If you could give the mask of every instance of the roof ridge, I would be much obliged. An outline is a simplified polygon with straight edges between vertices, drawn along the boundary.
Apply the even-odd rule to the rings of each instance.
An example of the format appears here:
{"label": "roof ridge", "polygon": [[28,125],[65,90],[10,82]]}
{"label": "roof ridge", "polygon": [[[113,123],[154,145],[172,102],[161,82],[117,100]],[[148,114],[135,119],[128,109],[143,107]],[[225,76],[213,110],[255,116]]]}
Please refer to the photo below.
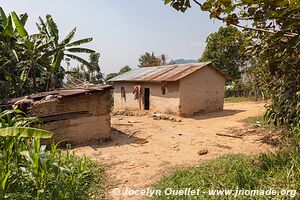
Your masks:
{"label": "roof ridge", "polygon": [[[209,66],[214,67],[212,68],[216,69],[212,64],[211,66],[211,62],[200,62],[198,63],[177,64],[161,66],[136,68],[111,79],[109,81],[113,82],[120,81],[125,81],[146,82],[153,82],[172,81],[176,81],[183,78],[196,71],[204,67]],[[221,71],[217,70],[217,72],[222,73],[223,76],[226,77]]]}

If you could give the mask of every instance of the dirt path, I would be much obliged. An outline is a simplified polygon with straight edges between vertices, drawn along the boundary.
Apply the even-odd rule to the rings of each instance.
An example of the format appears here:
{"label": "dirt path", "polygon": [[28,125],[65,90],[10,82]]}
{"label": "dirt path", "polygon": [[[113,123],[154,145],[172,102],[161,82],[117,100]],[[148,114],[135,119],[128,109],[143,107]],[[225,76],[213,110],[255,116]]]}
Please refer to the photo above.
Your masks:
{"label": "dirt path", "polygon": [[[79,147],[74,150],[79,155],[85,154],[90,156],[106,166],[109,179],[108,195],[108,199],[141,199],[141,197],[131,196],[115,196],[110,193],[111,188],[120,188],[122,192],[126,188],[135,189],[141,189],[149,187],[163,176],[168,174],[176,168],[190,166],[199,164],[199,162],[217,157],[224,154],[232,153],[257,154],[272,148],[269,146],[255,141],[261,136],[255,133],[248,134],[241,138],[234,138],[219,136],[215,135],[218,133],[225,134],[232,128],[240,128],[244,126],[242,120],[248,117],[262,115],[264,111],[264,104],[255,102],[245,102],[241,103],[226,103],[224,111],[206,114],[193,118],[183,118],[181,122],[175,122],[163,120],[153,120],[151,116],[112,116],[112,125],[119,131],[114,131],[111,141],[97,146],[91,146]],[[205,155],[198,155],[198,151],[206,148],[209,152]],[[148,141],[144,144],[137,144],[133,142],[137,140],[141,143]],[[138,138],[146,138],[146,140],[141,140]],[[129,138],[130,134],[135,135]],[[129,121],[136,123],[128,123]]]}

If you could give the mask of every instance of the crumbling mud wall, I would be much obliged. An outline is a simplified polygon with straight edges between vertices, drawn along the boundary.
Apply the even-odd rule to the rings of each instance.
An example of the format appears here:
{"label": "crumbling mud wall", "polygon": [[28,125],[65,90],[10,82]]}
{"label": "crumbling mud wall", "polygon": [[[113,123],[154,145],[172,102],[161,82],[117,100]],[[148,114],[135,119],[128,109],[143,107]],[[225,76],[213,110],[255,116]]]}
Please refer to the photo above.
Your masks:
{"label": "crumbling mud wall", "polygon": [[46,101],[36,101],[30,111],[29,110],[30,115],[40,117],[44,122],[43,128],[54,132],[54,136],[50,140],[57,142],[62,141],[66,141],[72,144],[81,144],[89,142],[95,142],[109,138],[111,133],[110,122],[110,90],[104,90],[102,91],[95,91],[72,96],[67,96]]}

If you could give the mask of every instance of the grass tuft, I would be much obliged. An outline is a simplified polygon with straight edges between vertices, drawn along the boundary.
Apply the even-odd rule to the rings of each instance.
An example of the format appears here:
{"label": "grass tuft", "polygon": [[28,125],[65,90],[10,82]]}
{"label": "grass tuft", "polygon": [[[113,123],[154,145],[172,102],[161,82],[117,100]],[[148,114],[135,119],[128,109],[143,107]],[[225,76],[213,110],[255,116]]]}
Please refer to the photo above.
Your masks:
{"label": "grass tuft", "polygon": [[[262,115],[258,116],[255,116],[246,118],[241,121],[244,122],[247,126],[252,127],[258,128],[259,127],[269,129],[275,129],[275,126],[273,124],[269,124],[264,120],[264,116]],[[278,126],[277,128],[279,128]]]}
{"label": "grass tuft", "polygon": [[[167,188],[178,189],[190,188],[195,189],[199,189],[204,192],[209,192],[209,190],[220,190],[224,189],[241,190],[265,190],[274,189],[279,190],[284,189],[295,190],[300,188],[300,172],[299,168],[300,164],[300,154],[293,150],[286,149],[275,154],[271,153],[263,154],[254,159],[245,156],[240,154],[234,155],[226,155],[204,163],[196,167],[192,167],[175,171],[172,175],[165,177],[153,187],[163,191]],[[236,197],[232,196],[210,196],[206,193],[199,196],[190,196],[183,198],[186,199],[249,199],[249,196],[240,196]],[[282,196],[251,196],[251,199],[266,199],[270,198],[274,199],[288,199],[292,196],[297,195],[294,193],[289,196],[284,197]],[[156,196],[152,198],[157,200],[164,199],[170,199],[175,200],[183,199],[182,196]]]}
{"label": "grass tuft", "polygon": [[226,97],[228,98],[224,98],[224,102],[227,103],[235,103],[240,102],[251,101],[251,99],[250,98],[242,97]]}

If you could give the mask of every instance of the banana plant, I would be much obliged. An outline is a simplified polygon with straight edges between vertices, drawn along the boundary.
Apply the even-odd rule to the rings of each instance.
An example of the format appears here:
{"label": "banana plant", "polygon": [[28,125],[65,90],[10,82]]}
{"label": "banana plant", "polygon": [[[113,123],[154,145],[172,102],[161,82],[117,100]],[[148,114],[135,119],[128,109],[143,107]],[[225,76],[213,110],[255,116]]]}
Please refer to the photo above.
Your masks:
{"label": "banana plant", "polygon": [[29,77],[29,75],[31,76],[33,84],[34,90],[36,93],[37,89],[37,82],[36,77],[37,73],[40,73],[48,70],[46,70],[50,65],[50,63],[48,58],[49,56],[48,47],[50,46],[51,42],[51,38],[47,38],[43,37],[44,36],[40,34],[36,34],[34,35],[30,35],[25,37],[18,40],[18,43],[24,47],[21,52],[23,56],[24,54],[24,58],[20,63],[19,61],[19,66],[22,71],[21,75],[20,77],[22,81],[21,84],[24,84]]}
{"label": "banana plant", "polygon": [[[19,62],[19,58],[17,53],[18,49],[18,45],[16,45],[17,32],[16,31],[13,26],[13,22],[11,14],[7,16],[1,7],[0,8],[0,62],[0,78],[8,83],[13,86],[16,96],[21,90],[21,89],[18,84],[19,80],[18,71],[16,67],[17,63]],[[27,18],[27,14],[25,14],[21,17],[20,21],[24,24],[26,23]]]}
{"label": "banana plant", "polygon": [[30,127],[30,125],[40,123],[40,122],[37,118],[33,117],[27,117],[25,113],[19,110],[6,110],[1,113],[0,114],[0,137],[22,137],[43,138],[51,138],[53,134],[52,132],[40,129]]}
{"label": "banana plant", "polygon": [[19,36],[18,39],[17,44],[23,47],[20,52],[22,54],[23,58],[21,62],[19,62],[19,66],[22,71],[20,78],[22,82],[21,81],[22,86],[26,81],[30,75],[32,79],[34,91],[35,93],[37,90],[37,82],[36,77],[37,71],[45,71],[50,64],[47,58],[52,55],[48,51],[48,50],[52,42],[52,37],[46,37],[42,34],[38,34],[30,35],[27,32],[24,27],[24,23],[22,21],[14,11],[11,15],[16,28],[16,30]]}
{"label": "banana plant", "polygon": [[[21,149],[25,149],[22,145],[26,144],[26,140],[21,139],[24,138],[32,138],[33,146],[36,150],[40,150],[39,138],[51,138],[53,133],[45,130],[34,128],[29,127],[31,124],[39,122],[36,118],[28,118],[22,111],[18,110],[7,110],[0,113],[0,144],[1,148],[0,155],[0,199],[6,199],[5,195],[12,181],[10,180],[11,174],[14,170],[13,160],[21,159],[20,156],[25,156],[26,152],[24,151],[20,152]],[[37,160],[40,157],[34,154]],[[33,142],[38,142],[35,146]],[[39,176],[37,180],[41,180]],[[46,147],[42,147],[42,149]]]}
{"label": "banana plant", "polygon": [[51,15],[47,15],[45,21],[41,18],[39,18],[39,23],[37,23],[37,27],[39,30],[41,34],[46,34],[49,38],[53,38],[51,46],[52,49],[51,52],[54,52],[54,56],[53,56],[50,68],[48,70],[49,74],[47,87],[46,90],[50,90],[49,89],[51,82],[51,78],[53,74],[54,73],[58,71],[61,65],[62,60],[66,57],[70,58],[83,64],[88,67],[92,67],[90,63],[84,59],[78,56],[73,54],[74,53],[93,53],[96,51],[86,48],[79,47],[80,45],[85,44],[92,41],[92,38],[88,38],[82,39],[72,42],[72,38],[73,39],[76,32],[76,28],[72,29],[66,37],[61,41],[59,39],[59,31],[57,25]]}

